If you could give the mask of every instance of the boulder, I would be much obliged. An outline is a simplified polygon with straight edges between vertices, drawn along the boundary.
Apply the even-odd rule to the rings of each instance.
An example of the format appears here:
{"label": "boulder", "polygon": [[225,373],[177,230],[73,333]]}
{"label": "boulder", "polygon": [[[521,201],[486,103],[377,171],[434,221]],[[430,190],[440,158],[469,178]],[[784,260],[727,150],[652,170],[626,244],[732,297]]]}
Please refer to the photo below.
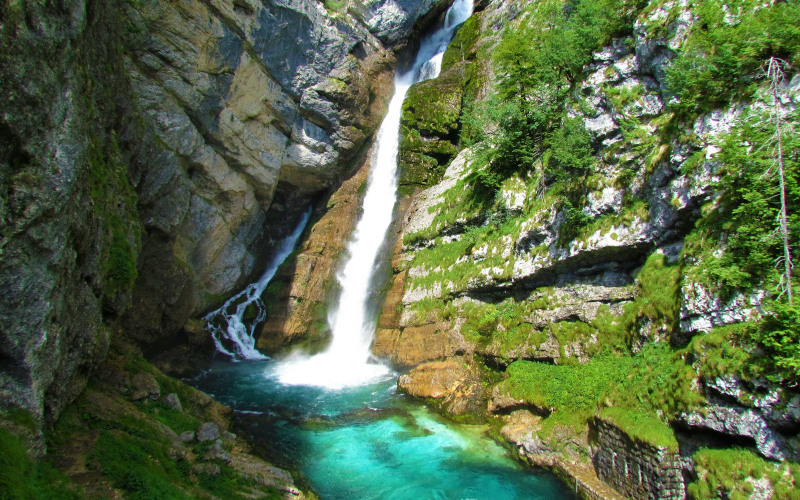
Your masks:
{"label": "boulder", "polygon": [[169,393],[164,399],[164,403],[169,407],[179,412],[183,412],[183,408],[177,394],[173,393]]}
{"label": "boulder", "polygon": [[478,369],[464,362],[459,358],[451,358],[446,360],[423,363],[398,379],[398,390],[413,396],[421,398],[429,398],[435,400],[442,410],[453,416],[464,416],[479,417],[484,414],[486,398]]}
{"label": "boulder", "polygon": [[199,427],[196,434],[198,442],[204,442],[208,441],[217,440],[220,436],[220,432],[219,428],[215,423],[211,422],[206,422]]}

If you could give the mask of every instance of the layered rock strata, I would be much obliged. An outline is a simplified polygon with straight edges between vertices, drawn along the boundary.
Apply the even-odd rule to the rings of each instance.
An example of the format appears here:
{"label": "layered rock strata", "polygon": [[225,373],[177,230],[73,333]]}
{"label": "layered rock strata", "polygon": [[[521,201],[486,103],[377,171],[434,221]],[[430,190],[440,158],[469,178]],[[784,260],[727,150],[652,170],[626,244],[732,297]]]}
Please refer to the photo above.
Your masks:
{"label": "layered rock strata", "polygon": [[350,2],[338,13],[313,0],[110,2],[70,0],[53,9],[39,2],[15,2],[3,8],[0,65],[3,69],[0,128],[0,267],[0,314],[5,325],[0,336],[0,401],[53,419],[80,391],[90,372],[104,356],[111,330],[121,325],[126,335],[161,353],[197,328],[186,321],[214,307],[262,270],[271,240],[279,238],[318,194],[334,187],[349,174],[353,159],[380,122],[391,88],[394,48],[411,33],[414,23],[436,2]]}
{"label": "layered rock strata", "polygon": [[[459,362],[480,365],[489,386],[512,372],[509,366],[527,375],[557,372],[526,366],[583,366],[605,351],[625,352],[630,359],[654,345],[669,346],[670,361],[685,368],[683,380],[646,410],[662,433],[713,436],[707,445],[726,447],[739,442],[768,460],[784,460],[797,454],[792,390],[756,378],[732,381],[721,373],[743,368],[730,362],[725,327],[757,318],[769,293],[756,286],[725,294],[703,272],[707,262],[726,252],[726,227],[714,242],[698,229],[720,204],[720,178],[726,168],[719,144],[760,106],[734,102],[721,109],[704,109],[686,118],[675,114],[676,97],[669,92],[668,67],[683,51],[698,14],[688,2],[668,2],[641,9],[630,29],[593,54],[583,73],[570,82],[563,124],[573,119],[588,141],[592,171],[558,181],[547,152],[509,178],[492,178],[492,148],[465,148],[468,130],[458,128],[476,117],[460,103],[490,94],[497,78],[486,58],[497,40],[492,33],[505,26],[529,23],[543,12],[532,6],[518,22],[521,4],[495,1],[463,27],[458,48],[451,45],[445,57],[465,78],[444,70],[441,80],[409,90],[409,96],[442,95],[441,103],[426,106],[422,97],[403,111],[402,178],[412,196],[392,263],[394,274],[372,348],[375,354],[408,371],[398,385],[408,393],[435,400],[445,413],[454,407],[452,398],[465,378]],[[516,399],[496,385],[479,396],[493,418],[510,419],[506,436],[531,463],[572,470],[573,477],[597,475],[620,492],[586,493],[588,497],[683,498],[686,493],[682,473],[691,473],[691,456],[698,450],[686,444],[666,451],[636,437],[636,423],[624,429],[601,419],[584,430],[549,401],[565,397],[561,388],[519,376]],[[786,109],[796,109],[800,76],[781,86]],[[590,415],[622,394],[612,387],[586,414]],[[753,345],[742,345],[739,361],[762,355]],[[483,122],[491,137],[497,123]],[[570,188],[580,195],[568,200]]]}

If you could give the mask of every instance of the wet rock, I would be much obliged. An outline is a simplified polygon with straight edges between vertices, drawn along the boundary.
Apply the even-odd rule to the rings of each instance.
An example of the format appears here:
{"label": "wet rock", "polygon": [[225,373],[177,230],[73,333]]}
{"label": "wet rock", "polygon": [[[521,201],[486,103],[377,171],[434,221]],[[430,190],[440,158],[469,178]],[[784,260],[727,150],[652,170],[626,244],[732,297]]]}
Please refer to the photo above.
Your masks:
{"label": "wet rock", "polygon": [[204,442],[213,440],[217,440],[220,436],[219,426],[213,422],[206,422],[199,427],[196,435],[198,442]]}
{"label": "wet rock", "polygon": [[164,399],[164,403],[169,407],[179,412],[184,411],[179,398],[176,393],[169,393]]}
{"label": "wet rock", "polygon": [[329,332],[326,318],[328,293],[335,285],[335,269],[357,217],[360,206],[359,190],[366,182],[370,166],[366,159],[364,164],[329,197],[324,212],[311,227],[308,236],[298,249],[295,257],[280,269],[273,280],[276,291],[271,310],[258,338],[258,348],[268,352],[273,352],[291,343],[303,341],[312,348],[323,345]]}
{"label": "wet rock", "polygon": [[406,0],[390,0],[371,3],[365,17],[370,30],[383,42],[388,45],[393,45],[402,40],[403,34],[409,32],[418,18],[429,11],[433,6],[437,4],[439,0],[424,0],[420,1]]}
{"label": "wet rock", "polygon": [[504,426],[501,429],[501,435],[509,442],[519,446],[532,439],[532,434],[541,430],[541,423],[542,417],[533,414],[527,410],[516,410],[507,416],[503,417]]}
{"label": "wet rock", "polygon": [[397,365],[407,367],[413,367],[425,362],[453,356],[460,352],[475,350],[464,338],[458,329],[443,323],[439,324],[410,325],[401,329],[379,329],[373,342],[372,351],[375,355],[387,358]]}
{"label": "wet rock", "polygon": [[230,466],[240,474],[245,477],[263,486],[271,486],[276,488],[295,497],[304,498],[302,492],[295,487],[291,475],[286,471],[273,466],[253,456],[233,452],[231,458]]}
{"label": "wet rock", "polygon": [[413,396],[423,398],[430,398],[437,400],[443,410],[452,415],[468,415],[479,416],[484,413],[486,399],[478,370],[473,366],[466,364],[459,357],[442,361],[429,362],[420,365],[398,379],[398,390]]}

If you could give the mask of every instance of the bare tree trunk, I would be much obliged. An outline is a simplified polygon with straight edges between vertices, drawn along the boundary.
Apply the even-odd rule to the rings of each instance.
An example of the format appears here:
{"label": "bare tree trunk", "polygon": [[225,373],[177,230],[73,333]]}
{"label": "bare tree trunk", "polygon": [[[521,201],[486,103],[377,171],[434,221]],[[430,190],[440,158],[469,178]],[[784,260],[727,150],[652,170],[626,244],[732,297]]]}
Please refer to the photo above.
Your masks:
{"label": "bare tree trunk", "polygon": [[768,74],[773,100],[773,110],[775,114],[777,146],[777,160],[779,175],[780,199],[781,204],[780,221],[781,236],[783,240],[784,260],[784,283],[789,303],[793,305],[792,272],[792,263],[789,242],[788,220],[785,183],[784,163],[782,137],[782,118],[781,111],[782,105],[778,93],[778,88],[785,77],[779,60],[773,57],[768,62]]}

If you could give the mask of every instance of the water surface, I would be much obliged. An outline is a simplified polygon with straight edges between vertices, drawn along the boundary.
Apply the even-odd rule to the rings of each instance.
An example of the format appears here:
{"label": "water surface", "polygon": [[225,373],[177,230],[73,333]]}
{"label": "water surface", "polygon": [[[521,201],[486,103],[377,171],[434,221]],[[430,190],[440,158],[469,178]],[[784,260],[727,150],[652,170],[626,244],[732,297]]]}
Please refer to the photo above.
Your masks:
{"label": "water surface", "polygon": [[219,362],[191,383],[238,411],[243,425],[258,441],[269,444],[268,455],[280,465],[300,471],[322,499],[383,499],[406,500],[437,499],[555,499],[573,498],[567,488],[550,474],[526,469],[510,457],[507,450],[485,435],[487,427],[449,424],[409,398],[395,392],[396,382],[393,377],[370,385],[333,390],[318,387],[288,386],[279,383],[273,369],[277,363],[272,361],[254,361],[238,363]]}

